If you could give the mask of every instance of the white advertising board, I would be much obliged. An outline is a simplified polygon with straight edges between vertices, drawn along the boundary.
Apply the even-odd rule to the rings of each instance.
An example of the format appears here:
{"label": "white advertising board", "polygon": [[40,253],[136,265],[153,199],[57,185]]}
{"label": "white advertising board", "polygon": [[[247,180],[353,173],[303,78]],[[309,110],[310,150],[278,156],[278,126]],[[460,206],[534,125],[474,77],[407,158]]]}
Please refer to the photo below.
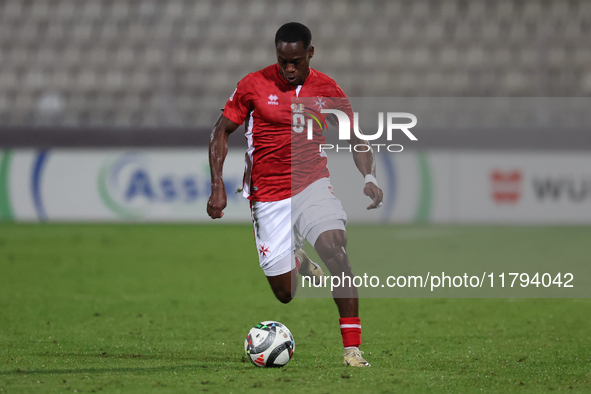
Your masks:
{"label": "white advertising board", "polygon": [[[363,179],[348,152],[329,153],[329,167],[336,196],[341,200],[351,223],[487,223],[510,224],[591,224],[591,153],[529,152],[406,151],[401,153],[378,154],[376,159],[377,177],[385,196],[383,208],[367,211],[370,199],[363,194]],[[210,180],[207,149],[87,150],[64,149],[48,150],[0,150],[0,219],[22,221],[110,221],[226,223],[251,221],[248,203],[237,190],[242,187],[244,152],[230,151],[225,163],[224,172],[228,201],[224,219],[213,221],[206,215],[206,205],[210,190]]]}
{"label": "white advertising board", "polygon": [[351,222],[386,222],[407,223],[412,222],[457,223],[540,224],[576,224],[591,223],[591,154],[583,153],[537,152],[477,152],[455,151],[430,151],[426,152],[408,152],[393,154],[381,154],[377,156],[377,177],[384,194],[384,204],[381,209],[369,212],[364,209],[369,203],[369,198],[363,195],[363,180],[348,153],[329,154],[329,166],[331,170],[331,178],[336,194],[341,200]]}
{"label": "white advertising board", "polygon": [[[0,195],[4,195],[3,217],[26,221],[46,220],[55,221],[170,221],[177,222],[203,220],[210,220],[206,213],[206,205],[210,192],[210,180],[207,149],[181,150],[86,150],[4,151],[0,161],[3,165],[0,170],[7,174],[0,189]],[[224,176],[228,198],[228,205],[225,211],[224,222],[250,221],[250,212],[247,201],[235,190],[241,188],[244,165],[244,155],[239,153],[230,153],[226,160]]]}
{"label": "white advertising board", "polygon": [[454,193],[457,206],[457,221],[463,223],[483,222],[490,223],[557,224],[591,223],[591,154],[550,152],[546,153],[481,153],[459,153],[454,160],[457,171],[458,187]]}

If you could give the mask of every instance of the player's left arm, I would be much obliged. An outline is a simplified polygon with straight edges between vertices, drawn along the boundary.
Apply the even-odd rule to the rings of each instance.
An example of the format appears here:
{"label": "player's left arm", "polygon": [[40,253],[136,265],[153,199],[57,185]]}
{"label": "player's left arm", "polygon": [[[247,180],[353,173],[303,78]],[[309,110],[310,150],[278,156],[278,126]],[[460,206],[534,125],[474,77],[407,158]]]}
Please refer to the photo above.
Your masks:
{"label": "player's left arm", "polygon": [[377,208],[382,205],[383,197],[383,190],[377,185],[376,174],[375,157],[373,151],[369,142],[358,137],[352,130],[349,142],[353,147],[360,144],[367,145],[368,147],[367,151],[359,152],[353,148],[352,150],[353,158],[356,166],[365,179],[364,194],[370,197],[373,201],[367,208],[368,210]]}
{"label": "player's left arm", "polygon": [[[363,176],[365,181],[364,194],[368,196],[372,199],[372,203],[367,208],[368,210],[378,208],[382,205],[383,197],[383,192],[377,183],[376,174],[375,157],[373,151],[369,142],[358,137],[354,130],[350,130],[351,137],[348,142],[353,148],[357,145],[368,145],[367,151],[359,152],[356,149],[352,149],[353,158],[356,166]],[[353,115],[351,106],[347,97],[343,90],[335,83],[335,89],[333,97],[337,98],[334,103],[338,108],[346,113],[352,121]],[[330,115],[328,120],[333,124],[337,124],[334,115]]]}

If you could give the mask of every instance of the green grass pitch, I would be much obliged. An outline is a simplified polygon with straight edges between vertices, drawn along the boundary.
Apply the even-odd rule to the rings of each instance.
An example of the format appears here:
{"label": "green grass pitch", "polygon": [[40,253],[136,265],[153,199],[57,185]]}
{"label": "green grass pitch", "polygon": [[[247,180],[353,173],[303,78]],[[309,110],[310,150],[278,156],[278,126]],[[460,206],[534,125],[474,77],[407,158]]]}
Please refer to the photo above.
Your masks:
{"label": "green grass pitch", "polygon": [[[591,302],[587,299],[362,299],[363,349],[373,368],[354,369],[341,366],[342,354],[336,307],[330,299],[297,299],[285,306],[275,300],[258,265],[251,225],[110,225],[0,224],[0,393],[147,393],[243,392],[272,393],[513,392],[534,393],[550,391],[591,392]],[[278,320],[290,327],[296,342],[294,358],[282,369],[257,369],[243,357],[243,340],[250,326],[264,320]],[[589,227],[524,227],[507,238],[508,227],[437,227],[437,231],[445,229],[480,234],[493,244],[496,236],[514,242],[502,250],[516,252],[545,238],[566,246],[570,239],[588,239]],[[461,235],[442,237],[423,237],[420,244],[404,238],[395,241],[402,257],[418,253],[425,259],[431,253],[442,261],[464,255],[504,253],[499,249],[477,250],[478,244],[462,241]],[[589,247],[579,243],[560,249],[563,259],[589,257]],[[429,231],[432,227],[392,226],[392,231]],[[355,237],[355,226],[349,227],[350,238]]]}

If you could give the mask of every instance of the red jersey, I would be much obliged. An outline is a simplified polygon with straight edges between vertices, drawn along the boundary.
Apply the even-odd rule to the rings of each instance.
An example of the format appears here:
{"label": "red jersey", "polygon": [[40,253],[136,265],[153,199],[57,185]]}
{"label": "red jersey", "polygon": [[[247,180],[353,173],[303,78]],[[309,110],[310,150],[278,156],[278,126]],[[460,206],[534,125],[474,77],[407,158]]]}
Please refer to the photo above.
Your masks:
{"label": "red jersey", "polygon": [[[292,131],[292,98],[299,97],[327,98],[336,97],[347,97],[334,80],[317,70],[311,69],[303,85],[294,88],[282,76],[278,64],[274,64],[254,73],[250,73],[239,82],[236,89],[225,105],[223,116],[237,124],[245,123],[245,135],[248,145],[243,186],[243,196],[254,201],[278,201],[291,197],[318,179],[329,176],[326,154],[319,151],[318,146],[326,141],[320,130],[315,129],[313,142],[307,140],[306,133],[296,133]],[[292,167],[297,173],[292,174]],[[350,106],[346,111],[350,114]]]}

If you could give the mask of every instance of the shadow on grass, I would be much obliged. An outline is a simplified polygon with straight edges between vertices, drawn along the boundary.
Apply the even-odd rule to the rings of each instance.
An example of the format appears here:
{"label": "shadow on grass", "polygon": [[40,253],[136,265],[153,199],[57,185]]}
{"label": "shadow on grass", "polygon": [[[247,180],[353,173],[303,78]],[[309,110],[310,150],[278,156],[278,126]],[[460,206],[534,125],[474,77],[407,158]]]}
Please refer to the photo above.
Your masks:
{"label": "shadow on grass", "polygon": [[113,359],[128,359],[151,360],[164,360],[172,362],[181,360],[184,361],[194,361],[198,362],[209,361],[227,361],[232,358],[228,356],[215,359],[211,357],[176,357],[172,354],[154,354],[150,355],[138,354],[117,354],[104,352],[99,354],[89,353],[53,353],[55,354],[47,353],[37,353],[36,355],[40,357],[63,358],[90,358]]}
{"label": "shadow on grass", "polygon": [[165,360],[166,364],[178,361],[189,361],[194,360],[196,363],[170,366],[150,367],[125,367],[103,368],[82,368],[74,369],[70,368],[62,369],[46,369],[24,370],[19,368],[8,371],[0,371],[0,376],[4,375],[65,374],[90,373],[129,372],[158,372],[188,370],[203,370],[220,368],[214,363],[231,363],[242,364],[245,362],[244,357],[242,359],[228,356],[222,357],[211,357],[211,356],[196,358],[185,357],[179,358],[163,355],[114,354],[91,354],[69,353],[60,353],[52,355],[43,353],[38,356],[57,358],[86,358],[119,359],[158,360]]}
{"label": "shadow on grass", "polygon": [[174,371],[199,370],[212,369],[211,366],[192,364],[190,365],[180,365],[156,367],[131,367],[109,368],[101,368],[57,369],[25,370],[17,369],[10,371],[0,371],[0,376],[5,375],[33,375],[40,374],[44,375],[53,374],[63,374],[104,373],[117,372],[121,373],[130,372],[159,372]]}

